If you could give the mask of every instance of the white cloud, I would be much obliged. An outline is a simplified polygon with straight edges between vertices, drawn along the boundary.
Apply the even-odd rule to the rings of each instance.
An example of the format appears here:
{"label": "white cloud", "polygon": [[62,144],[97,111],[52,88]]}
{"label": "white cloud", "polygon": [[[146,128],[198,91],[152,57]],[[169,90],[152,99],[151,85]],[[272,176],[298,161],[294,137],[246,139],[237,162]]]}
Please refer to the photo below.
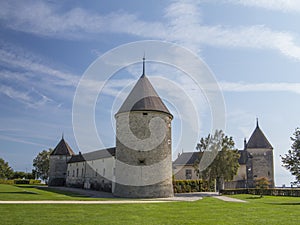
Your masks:
{"label": "white cloud", "polygon": [[225,2],[247,6],[254,7],[258,7],[267,9],[272,10],[282,11],[287,12],[299,12],[300,10],[300,1],[298,0],[225,0]]}
{"label": "white cloud", "polygon": [[241,82],[219,82],[219,84],[222,90],[228,92],[268,92],[272,91],[279,92],[291,92],[293,93],[300,94],[300,83],[252,83],[252,84]]}
{"label": "white cloud", "polygon": [[[173,1],[164,11],[165,15],[164,19],[159,22],[155,21],[151,22],[141,20],[138,16],[123,11],[113,12],[109,14],[103,15],[92,13],[85,9],[75,8],[64,12],[44,2],[8,2],[1,2],[1,7],[0,20],[4,21],[5,26],[15,30],[31,33],[42,36],[49,36],[53,38],[93,38],[93,33],[95,35],[108,32],[132,35],[139,37],[166,40],[182,44],[194,51],[200,53],[202,45],[236,48],[253,48],[277,50],[282,54],[295,59],[300,60],[300,48],[296,43],[296,38],[292,33],[272,30],[265,26],[261,25],[234,27],[217,25],[211,26],[204,25],[201,13],[201,4],[196,2],[189,2]],[[291,8],[298,9],[300,4],[295,1],[237,1],[231,0],[232,3],[248,5],[258,5],[272,7]],[[48,72],[60,76],[62,75],[57,71],[50,71]]]}
{"label": "white cloud", "polygon": [[75,87],[78,83],[79,77],[76,76],[67,72],[64,72],[58,69],[52,68],[51,66],[47,66],[45,62],[42,62],[41,57],[40,57],[28,52],[21,48],[16,47],[6,43],[0,42],[0,62],[4,67],[8,67],[11,71],[17,69],[24,72],[33,72],[35,77],[38,73],[41,79],[43,79],[45,75],[49,78],[52,78],[52,82],[56,83],[58,85],[67,86],[71,86]]}

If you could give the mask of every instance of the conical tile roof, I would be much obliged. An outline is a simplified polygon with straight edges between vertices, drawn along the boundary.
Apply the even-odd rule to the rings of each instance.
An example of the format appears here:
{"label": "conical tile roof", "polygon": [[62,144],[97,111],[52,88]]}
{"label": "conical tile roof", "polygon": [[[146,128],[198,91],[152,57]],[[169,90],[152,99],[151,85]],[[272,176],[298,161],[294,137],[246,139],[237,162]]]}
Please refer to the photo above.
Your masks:
{"label": "conical tile roof", "polygon": [[62,141],[60,141],[51,154],[52,155],[69,155],[67,156],[73,155],[75,154],[71,148],[64,139],[63,136],[61,140]]}
{"label": "conical tile roof", "polygon": [[273,149],[272,145],[270,143],[267,139],[262,131],[259,127],[258,123],[257,121],[257,125],[249,140],[247,144],[247,148],[264,148]]}
{"label": "conical tile roof", "polygon": [[159,96],[146,76],[144,71],[144,62],[143,64],[143,74],[138,81],[124,102],[117,113],[127,112],[134,111],[155,111],[164,112],[171,115],[172,116],[171,114]]}

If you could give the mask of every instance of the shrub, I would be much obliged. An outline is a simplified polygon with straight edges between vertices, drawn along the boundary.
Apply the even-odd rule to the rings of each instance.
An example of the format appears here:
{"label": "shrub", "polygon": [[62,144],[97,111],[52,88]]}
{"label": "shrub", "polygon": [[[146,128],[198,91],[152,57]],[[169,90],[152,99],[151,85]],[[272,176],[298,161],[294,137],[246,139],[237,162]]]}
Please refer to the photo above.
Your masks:
{"label": "shrub", "polygon": [[10,185],[14,184],[14,180],[12,180],[0,179],[0,184],[10,184]]}
{"label": "shrub", "polygon": [[173,184],[174,193],[182,193],[193,192],[197,192],[202,191],[200,192],[207,191],[212,191],[214,186],[213,184],[209,184],[209,182],[208,181],[200,180],[175,180],[174,179]]}

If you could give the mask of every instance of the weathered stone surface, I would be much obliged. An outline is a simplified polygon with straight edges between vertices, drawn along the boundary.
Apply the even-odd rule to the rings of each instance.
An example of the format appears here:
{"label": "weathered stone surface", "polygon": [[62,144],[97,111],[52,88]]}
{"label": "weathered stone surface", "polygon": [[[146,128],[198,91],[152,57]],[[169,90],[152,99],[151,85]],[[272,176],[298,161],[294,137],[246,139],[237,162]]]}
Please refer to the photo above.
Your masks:
{"label": "weathered stone surface", "polygon": [[140,198],[157,197],[168,197],[173,196],[172,177],[172,162],[171,139],[171,116],[167,113],[152,111],[135,111],[131,112],[120,113],[116,115],[116,181],[114,195],[121,197],[136,197]]}

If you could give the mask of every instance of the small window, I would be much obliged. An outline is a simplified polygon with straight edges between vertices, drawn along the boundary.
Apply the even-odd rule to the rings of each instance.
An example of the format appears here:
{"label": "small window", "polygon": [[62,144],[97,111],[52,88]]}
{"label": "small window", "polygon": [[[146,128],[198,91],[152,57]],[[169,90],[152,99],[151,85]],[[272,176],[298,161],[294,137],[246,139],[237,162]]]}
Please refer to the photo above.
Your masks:
{"label": "small window", "polygon": [[67,176],[69,176],[69,169],[67,172]]}
{"label": "small window", "polygon": [[186,179],[192,179],[192,170],[190,169],[186,169],[186,170],[185,173],[186,171],[185,177],[186,175]]}
{"label": "small window", "polygon": [[268,171],[268,176],[270,176],[270,171]]}
{"label": "small window", "polygon": [[78,178],[79,170],[77,167],[76,174],[76,178],[77,176]]}
{"label": "small window", "polygon": [[141,165],[145,165],[145,159],[138,159],[138,163]]}
{"label": "small window", "polygon": [[143,115],[147,115],[149,114],[144,112]]}
{"label": "small window", "polygon": [[75,171],[73,169],[73,173],[72,175],[74,178],[75,174]]}
{"label": "small window", "polygon": [[96,178],[97,177],[98,171],[98,169],[96,169],[95,174]]}

